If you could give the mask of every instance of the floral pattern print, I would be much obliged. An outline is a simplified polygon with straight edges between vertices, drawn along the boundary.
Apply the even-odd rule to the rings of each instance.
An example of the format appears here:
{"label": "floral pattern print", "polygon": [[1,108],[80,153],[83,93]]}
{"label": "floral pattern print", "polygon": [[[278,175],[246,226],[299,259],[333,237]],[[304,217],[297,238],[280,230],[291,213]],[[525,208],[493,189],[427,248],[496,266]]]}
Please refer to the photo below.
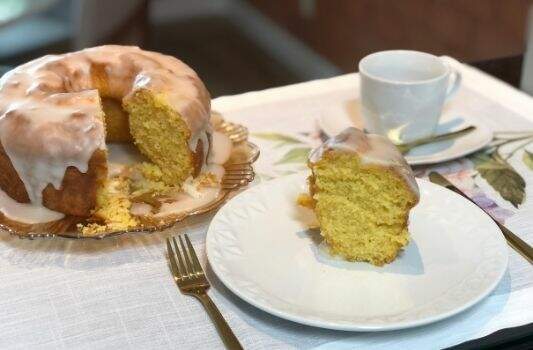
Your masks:
{"label": "floral pattern print", "polygon": [[[416,177],[426,178],[431,171],[436,171],[440,173],[469,196],[481,207],[501,223],[513,215],[515,211],[525,201],[525,191],[526,183],[513,164],[518,161],[523,163],[528,171],[533,171],[533,150],[527,150],[528,146],[533,144],[533,132],[496,134],[492,143],[486,148],[467,157],[435,165],[425,166],[418,166],[413,169]],[[258,171],[259,178],[266,180],[294,173],[305,169],[308,156],[311,150],[319,145],[328,138],[316,123],[309,131],[291,135],[287,133],[271,132],[256,133],[252,135],[253,140],[272,152],[269,165],[263,166],[262,171]]]}

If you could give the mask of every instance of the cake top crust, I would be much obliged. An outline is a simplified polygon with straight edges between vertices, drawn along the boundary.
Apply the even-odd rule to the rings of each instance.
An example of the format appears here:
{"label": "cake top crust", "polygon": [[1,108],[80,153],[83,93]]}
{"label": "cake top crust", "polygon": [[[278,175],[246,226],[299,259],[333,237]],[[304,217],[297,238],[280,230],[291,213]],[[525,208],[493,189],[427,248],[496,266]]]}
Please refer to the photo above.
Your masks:
{"label": "cake top crust", "polygon": [[383,136],[375,134],[366,134],[357,128],[349,127],[337,135],[329,139],[311,153],[308,160],[312,163],[317,163],[327,151],[332,150],[347,152],[358,155],[363,164],[377,165],[390,168],[400,175],[405,181],[411,189],[414,194],[419,198],[419,189],[415,178],[411,168],[397,148],[389,139]]}
{"label": "cake top crust", "polygon": [[105,128],[100,97],[107,97],[124,100],[140,89],[149,89],[155,93],[161,93],[172,107],[179,113],[191,131],[190,147],[196,149],[195,144],[208,127],[210,115],[210,96],[202,82],[192,69],[176,58],[130,46],[107,45],[59,55],[48,55],[22,65],[5,74],[0,80],[0,142],[24,184],[32,203],[39,205],[42,201],[42,190],[50,183],[56,188],[60,187],[66,168],[73,166],[86,173],[89,160],[96,150],[105,148]]}

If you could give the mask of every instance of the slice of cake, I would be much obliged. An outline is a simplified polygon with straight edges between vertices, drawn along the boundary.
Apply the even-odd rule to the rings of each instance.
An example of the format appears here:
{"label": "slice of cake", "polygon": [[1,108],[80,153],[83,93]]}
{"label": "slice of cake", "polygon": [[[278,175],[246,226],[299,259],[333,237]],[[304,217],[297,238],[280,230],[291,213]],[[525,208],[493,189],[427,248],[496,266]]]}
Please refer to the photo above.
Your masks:
{"label": "slice of cake", "polygon": [[338,256],[350,261],[365,261],[379,266],[393,261],[401,249],[408,244],[408,224],[409,212],[419,201],[419,191],[411,169],[395,146],[385,137],[377,135],[367,135],[355,128],[348,128],[337,136],[329,140],[311,153],[308,164],[312,172],[309,180],[310,198],[301,197],[298,201],[303,205],[312,206],[316,214],[322,234],[331,254]]}

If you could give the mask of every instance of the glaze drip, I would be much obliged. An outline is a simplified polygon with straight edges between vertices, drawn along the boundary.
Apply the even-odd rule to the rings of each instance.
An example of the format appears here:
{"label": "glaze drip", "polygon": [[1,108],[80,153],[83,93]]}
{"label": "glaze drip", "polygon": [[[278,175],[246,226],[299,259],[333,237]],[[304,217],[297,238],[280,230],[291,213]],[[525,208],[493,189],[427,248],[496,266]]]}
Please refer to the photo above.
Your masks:
{"label": "glaze drip", "polygon": [[186,123],[191,132],[189,146],[193,152],[199,139],[206,142],[210,115],[210,96],[195,72],[184,63],[173,57],[142,50],[137,47],[108,45],[61,55],[48,55],[20,66],[4,75],[0,80],[0,143],[24,185],[33,206],[42,206],[42,191],[49,183],[59,190],[67,167],[74,167],[83,173],[87,172],[89,160],[95,151],[106,149],[104,123],[100,97],[107,97],[125,101],[138,90],[148,88],[157,93],[161,93]]}
{"label": "glaze drip", "polygon": [[8,196],[5,192],[0,189],[0,212],[9,219],[14,221],[27,223],[28,224],[33,224],[50,222],[62,219],[65,215],[48,209],[42,206],[25,203],[19,203]]}
{"label": "glaze drip", "polygon": [[338,150],[357,154],[360,158],[363,164],[376,164],[382,166],[391,168],[403,177],[414,193],[419,197],[419,189],[412,171],[402,155],[396,147],[390,140],[383,136],[374,134],[366,134],[360,130],[353,127],[349,127],[336,136],[329,139],[313,151],[309,157],[310,163],[316,163],[322,158],[323,154],[329,150]]}

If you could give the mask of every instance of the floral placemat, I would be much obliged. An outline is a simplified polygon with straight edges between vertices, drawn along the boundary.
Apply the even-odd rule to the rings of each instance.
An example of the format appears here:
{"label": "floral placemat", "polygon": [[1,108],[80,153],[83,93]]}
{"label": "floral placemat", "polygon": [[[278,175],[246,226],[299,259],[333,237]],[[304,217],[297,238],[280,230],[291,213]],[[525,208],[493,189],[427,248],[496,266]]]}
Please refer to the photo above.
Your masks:
{"label": "floral placemat", "polygon": [[[463,106],[470,106],[463,112],[480,114],[479,106],[485,106],[487,117],[487,124],[494,130],[494,140],[488,147],[466,157],[435,165],[413,167],[416,177],[425,177],[434,169],[444,175],[502,223],[520,209],[528,198],[527,194],[528,178],[533,186],[533,123],[526,121],[495,104],[485,100],[474,92],[463,88],[458,99],[458,110]],[[249,125],[252,130],[252,141],[258,144],[263,152],[257,170],[259,178],[263,181],[305,170],[309,152],[326,140],[327,136],[319,126],[318,118],[324,107],[316,98],[307,105],[309,111],[306,119],[301,113],[305,106],[304,102],[296,102],[300,107],[296,110],[280,108],[275,115],[268,115],[269,120],[261,122],[263,114],[251,109],[246,112],[237,113],[235,117]],[[504,122],[491,118],[494,114],[505,115]],[[514,127],[513,118],[522,119]],[[477,105],[478,110],[473,111],[470,105]],[[254,118],[261,121],[254,126]],[[328,106],[327,96],[323,103]],[[338,104],[343,99],[332,102]],[[350,98],[349,93],[344,98]]]}
{"label": "floral placemat", "polygon": [[[517,209],[525,201],[526,183],[523,176],[513,167],[512,162],[521,161],[529,171],[533,171],[533,151],[528,151],[527,146],[533,143],[533,130],[529,132],[514,132],[496,133],[493,141],[487,148],[461,159],[437,165],[427,166],[418,166],[414,168],[415,176],[420,177],[426,177],[432,171],[437,171],[447,176],[450,181],[457,185],[479,205],[499,221],[503,223],[507,217],[513,216],[513,211],[499,206],[495,201],[488,197],[476,180],[480,177],[507,202]],[[272,171],[258,174],[262,180],[266,180],[304,170],[310,151],[328,138],[316,123],[315,130],[294,135],[277,132],[257,132],[251,135],[261,144],[270,143],[270,147],[278,151],[278,159],[272,163]]]}

